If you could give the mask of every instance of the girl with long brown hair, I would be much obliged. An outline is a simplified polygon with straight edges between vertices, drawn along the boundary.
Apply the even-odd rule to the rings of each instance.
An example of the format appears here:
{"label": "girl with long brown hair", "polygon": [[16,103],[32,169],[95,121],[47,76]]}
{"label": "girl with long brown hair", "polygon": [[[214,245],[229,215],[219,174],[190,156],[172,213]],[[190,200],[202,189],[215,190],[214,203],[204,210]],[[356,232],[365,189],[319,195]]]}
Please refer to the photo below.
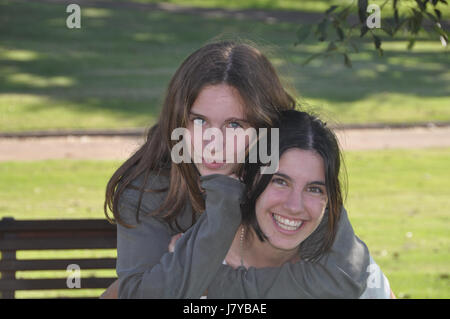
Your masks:
{"label": "girl with long brown hair", "polygon": [[[347,235],[334,242],[327,263],[318,265],[311,262],[295,262],[292,269],[262,268],[252,272],[252,278],[241,276],[228,288],[226,279],[229,274],[222,264],[241,221],[241,201],[244,184],[238,179],[242,178],[242,165],[207,161],[204,157],[200,163],[172,162],[171,151],[176,142],[171,139],[172,133],[176,128],[185,128],[190,131],[195,127],[220,129],[223,133],[226,129],[269,128],[276,123],[281,111],[296,108],[295,100],[285,91],[274,68],[265,56],[253,46],[233,41],[223,41],[208,44],[191,54],[178,69],[170,82],[158,122],[149,130],[146,141],[138,151],[132,156],[114,173],[107,186],[105,204],[105,214],[111,222],[117,222],[117,272],[119,279],[118,294],[120,298],[198,298],[208,289],[223,289],[233,296],[245,296],[249,292],[262,298],[266,296],[267,289],[257,290],[262,283],[272,291],[294,291],[297,297],[358,297],[364,289],[367,276],[366,267],[369,263],[369,255],[366,246],[355,237],[348,220],[341,220],[341,231]],[[185,233],[177,242],[177,248],[173,253],[167,250],[172,236],[181,232]],[[294,272],[295,282],[280,282],[275,278],[282,278],[286,271]]]}

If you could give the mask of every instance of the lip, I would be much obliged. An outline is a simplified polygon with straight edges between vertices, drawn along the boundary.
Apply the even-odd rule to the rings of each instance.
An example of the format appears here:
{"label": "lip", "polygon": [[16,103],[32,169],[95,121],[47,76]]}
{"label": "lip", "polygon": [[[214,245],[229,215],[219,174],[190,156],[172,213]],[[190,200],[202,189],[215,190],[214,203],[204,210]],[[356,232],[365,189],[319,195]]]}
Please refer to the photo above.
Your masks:
{"label": "lip", "polygon": [[224,163],[218,163],[215,161],[207,163],[203,157],[202,159],[202,163],[206,168],[211,169],[221,169],[226,164]]}
{"label": "lip", "polygon": [[[284,234],[290,235],[298,233],[298,232],[304,228],[304,226],[307,222],[304,220],[298,219],[294,219],[290,218],[288,219],[302,221],[302,223],[300,227],[298,229],[294,230],[287,230],[282,228],[278,226],[277,222],[274,217],[274,213],[272,212],[271,211],[270,215],[274,225],[276,229],[280,232]],[[284,217],[284,216],[277,214],[278,215]]]}

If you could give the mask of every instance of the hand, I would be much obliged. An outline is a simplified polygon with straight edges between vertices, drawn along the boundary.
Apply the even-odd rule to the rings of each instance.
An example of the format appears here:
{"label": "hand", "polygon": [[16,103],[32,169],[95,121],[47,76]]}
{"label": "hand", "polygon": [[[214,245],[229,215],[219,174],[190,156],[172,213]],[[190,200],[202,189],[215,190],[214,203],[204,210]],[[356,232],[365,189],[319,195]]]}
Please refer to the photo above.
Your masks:
{"label": "hand", "polygon": [[183,234],[184,233],[180,233],[175,235],[174,235],[171,240],[168,247],[169,252],[174,252],[176,242]]}
{"label": "hand", "polygon": [[234,173],[229,174],[228,176],[237,180],[240,181],[240,178]]}
{"label": "hand", "polygon": [[100,299],[118,299],[118,292],[119,280],[117,279],[110,285],[100,297]]}

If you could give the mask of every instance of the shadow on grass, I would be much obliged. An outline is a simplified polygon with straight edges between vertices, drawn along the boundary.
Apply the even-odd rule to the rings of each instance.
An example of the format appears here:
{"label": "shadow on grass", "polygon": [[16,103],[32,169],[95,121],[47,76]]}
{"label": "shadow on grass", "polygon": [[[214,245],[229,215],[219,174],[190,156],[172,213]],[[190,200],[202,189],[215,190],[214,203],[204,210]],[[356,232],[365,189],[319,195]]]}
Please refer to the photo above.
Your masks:
{"label": "shadow on grass", "polygon": [[[176,69],[187,56],[213,37],[223,32],[235,33],[276,45],[288,62],[280,61],[279,68],[287,70],[287,77],[303,96],[313,99],[326,99],[332,105],[336,102],[336,113],[343,103],[351,103],[380,94],[389,93],[427,98],[445,97],[449,95],[448,74],[448,53],[437,51],[436,46],[407,53],[396,50],[387,50],[384,58],[374,57],[371,48],[352,56],[353,69],[343,67],[342,57],[316,61],[305,67],[299,66],[312,52],[316,52],[320,45],[309,43],[301,47],[294,47],[296,25],[284,23],[269,25],[259,22],[212,18],[139,10],[123,10],[99,8],[82,8],[82,29],[68,29],[65,24],[66,16],[65,5],[14,2],[1,0],[0,5],[0,66],[0,94],[27,94],[46,97],[51,102],[47,104],[38,103],[28,109],[34,112],[64,105],[79,112],[108,112],[119,117],[155,119],[158,115],[167,84]],[[389,40],[382,44],[389,46]]]}

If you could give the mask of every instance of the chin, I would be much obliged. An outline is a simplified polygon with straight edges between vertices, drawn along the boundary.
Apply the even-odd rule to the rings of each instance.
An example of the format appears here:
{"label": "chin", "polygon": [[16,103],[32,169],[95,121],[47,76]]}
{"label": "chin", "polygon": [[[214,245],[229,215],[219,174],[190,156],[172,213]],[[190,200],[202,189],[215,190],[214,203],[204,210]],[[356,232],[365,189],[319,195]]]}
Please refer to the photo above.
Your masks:
{"label": "chin", "polygon": [[197,167],[200,174],[203,175],[208,175],[217,174],[228,175],[232,173],[232,169],[231,171],[230,167],[225,167],[218,169],[212,169],[208,168],[203,165],[200,165]]}
{"label": "chin", "polygon": [[300,243],[291,243],[293,244],[287,243],[276,243],[278,244],[271,243],[272,246],[280,250],[289,251],[295,250],[299,249]]}

